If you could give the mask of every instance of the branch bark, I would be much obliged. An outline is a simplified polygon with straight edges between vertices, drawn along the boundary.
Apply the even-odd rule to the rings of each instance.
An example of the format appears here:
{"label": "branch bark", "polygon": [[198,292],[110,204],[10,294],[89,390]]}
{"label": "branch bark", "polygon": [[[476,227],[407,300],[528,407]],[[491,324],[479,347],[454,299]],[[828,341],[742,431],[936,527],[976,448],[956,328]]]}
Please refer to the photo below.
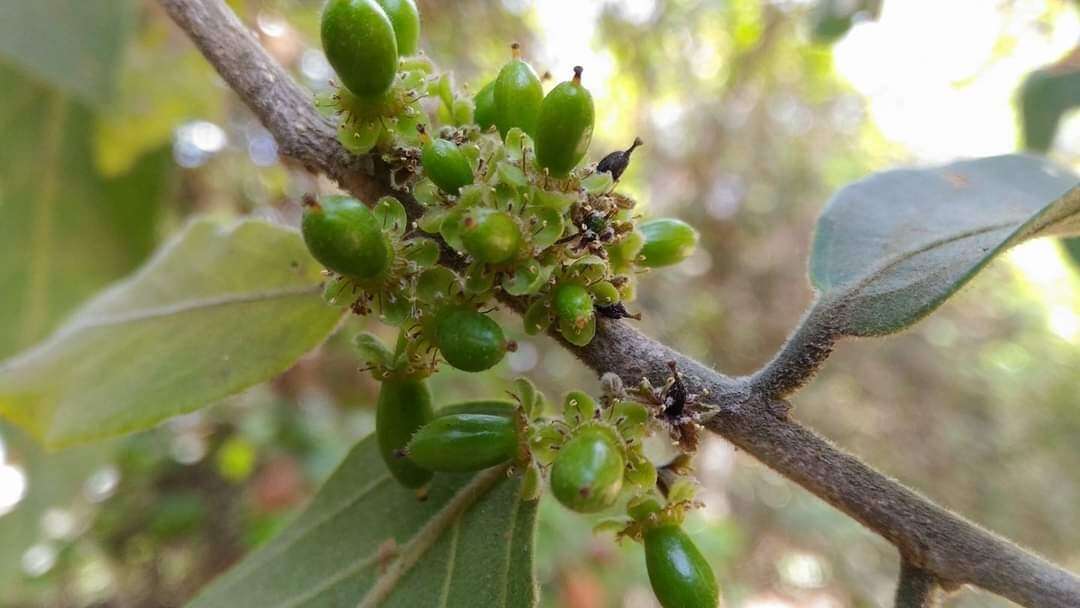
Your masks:
{"label": "branch bark", "polygon": [[902,560],[901,567],[894,605],[895,608],[936,608],[941,605],[944,593],[936,577],[925,570],[911,564],[907,560]]}
{"label": "branch bark", "polygon": [[[596,338],[583,349],[564,344],[595,372],[615,372],[629,385],[646,376],[656,384],[666,380],[670,360],[676,362],[693,392],[709,391],[708,401],[717,405],[717,413],[708,424],[710,429],[896,545],[908,566],[953,585],[972,584],[1031,608],[1063,608],[1080,606],[1080,578],[939,506],[879,472],[788,417],[790,405],[781,398],[805,383],[831,350],[831,341],[809,352],[797,333],[772,364],[753,378],[732,378],[717,372],[645,336],[623,322],[599,319]],[[338,181],[344,189],[367,201],[389,191],[387,175],[373,159],[353,156],[337,143],[334,126],[314,109],[311,97],[268,54],[222,0],[158,0],[172,18],[187,33],[210,62],[277,139],[282,154]],[[804,373],[789,377],[780,372],[786,361],[803,361]],[[416,211],[415,201],[405,199],[406,206]]]}

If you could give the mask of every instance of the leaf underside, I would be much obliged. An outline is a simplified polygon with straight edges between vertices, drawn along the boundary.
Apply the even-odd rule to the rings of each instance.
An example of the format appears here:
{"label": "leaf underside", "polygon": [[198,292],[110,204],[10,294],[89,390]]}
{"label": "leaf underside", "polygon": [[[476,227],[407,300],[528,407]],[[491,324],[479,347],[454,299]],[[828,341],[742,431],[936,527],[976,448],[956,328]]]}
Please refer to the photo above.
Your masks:
{"label": "leaf underside", "polygon": [[116,71],[135,21],[134,3],[130,0],[114,0],[73,2],[69,0],[13,0],[0,3],[0,62],[17,66],[26,74],[39,82],[71,95],[88,105],[103,106],[111,96],[115,85]]}
{"label": "leaf underside", "polygon": [[342,313],[325,305],[320,297],[321,269],[307,252],[297,231],[259,221],[244,221],[228,227],[206,220],[194,221],[143,268],[86,303],[46,341],[0,365],[0,413],[55,448],[149,427],[166,418],[196,409],[279,374],[331,333]]}
{"label": "leaf underside", "polygon": [[414,491],[403,488],[392,479],[380,457],[375,439],[370,436],[354,448],[308,506],[283,532],[208,587],[189,606],[193,608],[369,608],[377,606],[388,608],[532,608],[537,600],[532,561],[537,503],[522,501],[520,478],[507,476],[504,468],[490,469],[474,475],[436,475],[426,501],[418,500]]}
{"label": "leaf underside", "polygon": [[1027,240],[1044,236],[1080,234],[1080,177],[1041,158],[1023,155],[1009,155],[959,162],[935,168],[895,170],[877,174],[840,190],[830,202],[818,222],[810,263],[810,279],[820,295],[815,309],[839,335],[863,336],[882,335],[899,331],[926,316],[959,289],[1000,252]]}

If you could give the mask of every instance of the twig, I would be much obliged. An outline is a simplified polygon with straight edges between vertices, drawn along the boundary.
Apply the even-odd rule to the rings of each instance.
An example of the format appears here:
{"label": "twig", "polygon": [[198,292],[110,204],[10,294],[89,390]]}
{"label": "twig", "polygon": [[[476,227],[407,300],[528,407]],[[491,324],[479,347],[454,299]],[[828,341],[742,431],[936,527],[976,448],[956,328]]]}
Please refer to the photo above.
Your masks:
{"label": "twig", "polygon": [[[906,558],[937,579],[959,584],[972,584],[1032,608],[1066,608],[1080,605],[1080,578],[959,517],[882,474],[787,417],[788,405],[777,398],[801,386],[828,354],[828,348],[818,348],[816,354],[804,352],[797,334],[771,366],[776,371],[788,361],[809,360],[814,364],[802,368],[810,373],[785,376],[765,371],[751,379],[733,379],[716,372],[644,336],[620,321],[600,319],[595,339],[585,348],[568,347],[587,365],[598,372],[613,371],[629,384],[646,377],[661,383],[669,373],[668,362],[676,360],[693,392],[705,390],[719,409],[709,428],[896,545]],[[336,142],[333,126],[314,109],[311,99],[265,51],[222,0],[158,0],[172,17],[189,35],[211,63],[277,139],[282,154],[330,176],[355,195],[371,200],[386,189],[386,176],[377,163],[350,155]]]}
{"label": "twig", "polygon": [[895,608],[938,608],[945,595],[937,578],[925,570],[913,565],[906,559],[902,561],[894,605]]}

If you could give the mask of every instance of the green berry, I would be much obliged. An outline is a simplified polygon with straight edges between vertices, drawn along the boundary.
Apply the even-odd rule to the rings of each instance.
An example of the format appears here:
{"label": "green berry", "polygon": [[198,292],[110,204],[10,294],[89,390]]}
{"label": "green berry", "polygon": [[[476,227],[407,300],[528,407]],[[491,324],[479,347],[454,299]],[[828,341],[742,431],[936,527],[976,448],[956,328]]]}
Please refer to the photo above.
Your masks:
{"label": "green berry", "polygon": [[644,237],[645,241],[638,258],[639,263],[644,266],[653,268],[674,265],[684,260],[693,252],[698,240],[698,232],[688,224],[676,219],[664,218],[649,221],[641,224],[639,228]]}
{"label": "green berry", "polygon": [[617,288],[610,281],[600,281],[588,287],[592,294],[596,304],[603,306],[609,306],[619,302],[621,297]]}
{"label": "green berry", "polygon": [[516,456],[519,444],[515,419],[506,416],[478,414],[452,414],[436,418],[415,433],[405,451],[407,457],[423,467],[433,471],[448,472],[462,472],[475,471],[507,462]]}
{"label": "green berry", "polygon": [[515,417],[517,410],[517,405],[514,401],[500,400],[478,400],[453,404],[442,407],[435,413],[439,417],[460,414],[474,414],[495,415],[509,417]]}
{"label": "green berry", "polygon": [[346,88],[355,95],[365,98],[379,97],[389,90],[396,76],[398,59],[398,46],[393,25],[386,13],[374,0],[329,0],[323,11],[321,25],[321,37],[324,50],[329,62]]}
{"label": "green berry", "polygon": [[560,318],[558,321],[558,328],[560,333],[566,341],[575,346],[585,346],[589,344],[595,335],[596,329],[596,318],[594,313],[583,325],[570,320]]}
{"label": "green berry", "polygon": [[402,458],[396,453],[406,446],[412,436],[433,418],[430,392],[425,381],[416,379],[388,379],[382,383],[378,399],[376,413],[376,434],[381,454],[392,475],[403,485],[410,488],[417,488],[428,482],[432,476],[431,471],[419,467],[412,461],[406,458]]}
{"label": "green berry", "polygon": [[559,84],[544,98],[539,111],[535,139],[535,150],[538,163],[556,177],[564,177],[578,164],[587,152],[592,137],[594,122],[594,106],[591,94],[581,83],[582,67],[574,67],[575,74],[572,80]]}
{"label": "green berry", "polygon": [[474,98],[475,109],[474,110],[474,120],[481,129],[486,131],[496,123],[495,101],[494,97],[495,81],[493,80],[482,87]]}
{"label": "green berry", "polygon": [[494,91],[495,113],[495,122],[501,136],[505,138],[510,129],[517,127],[531,136],[535,134],[536,123],[543,97],[543,89],[538,76],[531,66],[520,58],[520,48],[516,43],[512,46],[513,58],[500,71],[496,79]]}
{"label": "green berry", "polygon": [[577,512],[588,513],[604,510],[614,504],[622,487],[625,463],[621,442],[610,428],[598,424],[581,427],[574,436],[561,447],[551,469],[550,480],[553,495],[566,507]]}
{"label": "green berry", "polygon": [[507,212],[484,208],[474,208],[469,210],[462,220],[460,235],[465,251],[480,263],[499,264],[512,260],[520,252],[523,242],[521,229],[516,219]]}
{"label": "green berry", "polygon": [[554,308],[557,318],[570,322],[575,325],[582,326],[594,315],[594,305],[592,296],[587,288],[577,283],[563,283],[556,287],[553,296]]}
{"label": "green berry", "polygon": [[412,55],[416,53],[418,47],[420,32],[420,14],[413,0],[376,0],[391,21],[396,40],[398,54],[402,56]]}
{"label": "green berry", "polygon": [[678,525],[666,524],[647,529],[643,536],[647,568],[651,585],[658,600],[664,608],[716,608],[719,602],[719,589],[713,572],[707,561],[689,537]]}
{"label": "green berry", "polygon": [[380,276],[388,270],[393,257],[393,250],[390,241],[372,212],[366,205],[351,197],[330,194],[317,202],[313,200],[307,201],[302,220],[302,232],[306,245],[314,257],[327,268],[340,274],[359,279],[370,279]]}
{"label": "green berry", "polygon": [[466,156],[457,145],[450,141],[443,139],[429,139],[424,143],[421,158],[421,163],[426,174],[439,188],[448,193],[454,195],[459,194],[461,188],[473,183],[473,175],[472,168]]}
{"label": "green berry", "polygon": [[474,372],[484,371],[496,365],[503,357],[508,347],[508,343],[499,324],[486,315],[469,307],[455,306],[443,310],[436,316],[435,333],[435,341],[443,356],[450,365],[463,371]]}

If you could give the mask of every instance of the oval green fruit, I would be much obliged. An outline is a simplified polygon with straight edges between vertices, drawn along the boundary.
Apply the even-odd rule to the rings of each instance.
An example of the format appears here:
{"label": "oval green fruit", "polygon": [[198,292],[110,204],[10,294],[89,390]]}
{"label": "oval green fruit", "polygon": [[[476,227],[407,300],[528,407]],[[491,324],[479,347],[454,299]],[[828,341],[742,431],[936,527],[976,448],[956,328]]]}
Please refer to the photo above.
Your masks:
{"label": "oval green fruit", "polygon": [[486,315],[469,307],[455,306],[443,310],[437,315],[435,327],[435,341],[443,356],[450,365],[463,371],[474,372],[484,371],[496,365],[504,357],[508,344],[503,332],[498,323]]}
{"label": "oval green fruit", "polygon": [[617,288],[610,281],[600,281],[591,285],[589,289],[592,294],[595,301],[598,305],[605,306],[610,306],[619,302],[621,297]]}
{"label": "oval green fruit", "polygon": [[643,535],[647,568],[651,585],[658,600],[664,608],[716,608],[719,602],[719,591],[715,576],[709,564],[693,542],[678,525],[667,524],[648,529]]}
{"label": "oval green fruit", "polygon": [[535,135],[536,123],[543,97],[543,89],[539,78],[531,66],[520,58],[520,48],[516,43],[512,46],[513,58],[500,71],[495,81],[493,96],[495,104],[495,123],[501,136],[505,138],[510,129],[517,127],[531,136]]}
{"label": "oval green fruit", "polygon": [[375,0],[329,0],[322,13],[321,28],[321,40],[328,61],[334,69],[345,88],[357,96],[365,98],[377,97],[389,90],[397,74],[398,52],[396,36],[391,20]]}
{"label": "oval green fruit", "polygon": [[390,20],[395,34],[398,54],[402,56],[414,55],[417,51],[420,33],[420,14],[413,0],[376,0]]}
{"label": "oval green fruit", "polygon": [[565,177],[584,157],[591,142],[594,124],[594,106],[591,94],[581,83],[581,67],[577,66],[572,80],[558,85],[544,97],[538,115],[535,139],[536,160],[555,177]]}
{"label": "oval green fruit", "polygon": [[561,321],[565,321],[578,326],[584,326],[594,313],[594,304],[592,296],[587,288],[577,283],[562,283],[556,287],[553,296],[553,302],[556,315]]}
{"label": "oval green fruit", "polygon": [[455,143],[440,138],[430,140],[424,144],[421,156],[421,163],[428,178],[444,191],[453,195],[459,194],[461,188],[473,183],[473,174],[471,165],[465,155]]}
{"label": "oval green fruit", "polygon": [[495,415],[507,417],[515,417],[517,410],[517,403],[506,400],[476,400],[447,405],[439,409],[436,414],[439,417],[450,415],[463,414],[474,414]]}
{"label": "oval green fruit", "polygon": [[638,257],[639,263],[644,266],[654,268],[674,265],[684,260],[693,252],[698,240],[698,232],[688,224],[679,220],[670,218],[650,220],[638,226],[645,240]]}
{"label": "oval green fruit", "polygon": [[314,257],[327,268],[340,274],[359,279],[370,279],[382,275],[390,266],[393,256],[393,251],[390,241],[372,212],[366,205],[354,198],[338,195],[328,195],[317,202],[313,200],[306,201],[302,222],[302,234],[308,248]]}
{"label": "oval green fruit", "polygon": [[506,416],[465,413],[437,417],[418,431],[409,442],[405,452],[408,458],[427,469],[443,472],[462,472],[475,471],[507,462],[516,456],[519,444],[515,419]]}
{"label": "oval green fruit", "polygon": [[611,429],[596,424],[581,427],[574,436],[560,448],[551,469],[550,482],[553,494],[565,507],[578,512],[587,513],[599,511],[609,507],[615,503],[621,489],[624,473],[625,461],[620,441]]}
{"label": "oval green fruit", "polygon": [[482,87],[474,97],[474,121],[482,130],[486,131],[496,123],[495,101],[494,97],[495,81],[493,80]]}
{"label": "oval green fruit", "polygon": [[430,392],[425,381],[417,379],[387,379],[382,384],[377,402],[376,415],[376,435],[382,457],[392,475],[403,485],[410,488],[417,488],[428,482],[432,476],[431,471],[420,467],[408,458],[403,458],[398,455],[417,431],[432,420],[433,416]]}
{"label": "oval green fruit", "polygon": [[499,264],[512,260],[520,252],[523,242],[522,231],[516,219],[508,212],[484,208],[472,208],[464,216],[461,223],[460,237],[465,251],[480,263]]}

